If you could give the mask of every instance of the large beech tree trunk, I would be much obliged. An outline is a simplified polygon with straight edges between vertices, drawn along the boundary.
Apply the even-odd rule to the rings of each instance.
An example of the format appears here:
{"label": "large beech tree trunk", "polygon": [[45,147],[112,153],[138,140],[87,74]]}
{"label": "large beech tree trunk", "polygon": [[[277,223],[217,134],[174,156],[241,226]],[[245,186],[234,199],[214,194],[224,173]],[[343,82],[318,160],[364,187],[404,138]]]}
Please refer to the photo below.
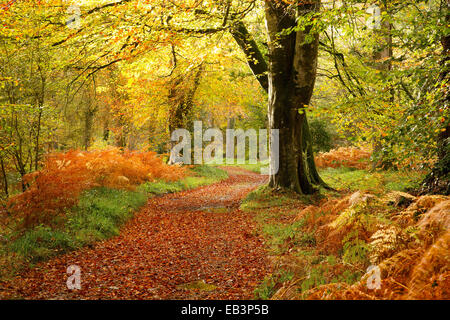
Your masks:
{"label": "large beech tree trunk", "polygon": [[[269,38],[268,46],[269,50],[268,92],[269,106],[269,128],[280,130],[279,158],[279,172],[270,176],[270,186],[275,188],[279,187],[286,188],[305,194],[311,194],[317,190],[314,186],[322,183],[315,167],[311,141],[305,107],[309,106],[315,84],[317,67],[319,39],[318,34],[311,34],[311,27],[307,27],[303,30],[295,31],[285,35],[280,35],[284,30],[297,27],[296,18],[320,9],[320,0],[314,0],[304,3],[299,1],[296,6],[274,1],[266,0],[265,5],[266,21]],[[307,37],[312,39],[306,41]]]}
{"label": "large beech tree trunk", "polygon": [[[305,107],[309,105],[315,83],[317,67],[319,38],[318,34],[311,34],[308,27],[301,31],[295,31],[281,37],[280,32],[297,26],[296,17],[320,10],[320,0],[313,0],[308,2],[298,1],[296,5],[284,3],[280,1],[266,0],[265,5],[266,22],[269,36],[268,40],[269,58],[267,63],[254,40],[242,21],[237,21],[230,31],[235,40],[247,57],[248,64],[263,89],[268,93],[269,99],[268,107],[269,123],[269,129],[280,129],[279,150],[279,168],[278,172],[270,176],[270,186],[276,188],[287,188],[303,194],[312,194],[317,190],[316,186],[320,185],[327,187],[319,175],[315,165],[310,132]],[[305,41],[308,36],[312,36],[312,41]]]}

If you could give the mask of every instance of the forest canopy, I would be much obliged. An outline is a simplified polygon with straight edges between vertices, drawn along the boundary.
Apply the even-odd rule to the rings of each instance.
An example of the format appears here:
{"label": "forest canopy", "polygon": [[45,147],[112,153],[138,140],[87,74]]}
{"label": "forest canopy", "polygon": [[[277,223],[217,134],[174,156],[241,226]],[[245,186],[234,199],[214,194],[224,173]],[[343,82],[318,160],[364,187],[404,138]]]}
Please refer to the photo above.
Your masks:
{"label": "forest canopy", "polygon": [[[6,174],[15,172],[22,176],[38,168],[43,156],[48,152],[57,150],[101,148],[111,145],[132,149],[149,148],[160,153],[167,153],[170,149],[170,132],[177,128],[189,126],[194,120],[202,120],[212,127],[267,127],[267,82],[269,47],[262,1],[121,1],[9,1],[1,5],[1,84],[2,122],[1,155],[5,185]],[[345,140],[354,145],[365,144],[374,147],[374,161],[378,166],[399,167],[407,166],[431,169],[440,157],[442,167],[446,167],[445,157],[448,137],[447,74],[448,62],[448,7],[446,1],[415,1],[409,2],[388,0],[379,2],[339,1],[323,2],[320,9],[308,9],[304,3],[306,11],[274,33],[281,38],[303,31],[306,43],[311,42],[317,33],[317,82],[311,98],[297,108],[306,108],[316,129],[322,127],[316,123],[329,123],[322,131],[332,131],[335,141]],[[279,2],[283,10],[295,10],[294,4]]]}
{"label": "forest canopy", "polygon": [[[115,266],[122,272],[139,272],[134,261],[142,262],[131,248],[136,241],[148,252],[157,279],[156,289],[163,298],[249,298],[249,291],[261,298],[448,299],[448,217],[450,188],[449,27],[450,0],[13,0],[0,0],[0,262],[6,266],[0,277],[71,250],[94,246],[100,240],[114,247],[114,235],[128,260]],[[181,162],[173,152],[180,131],[209,136],[184,155],[188,160],[200,154],[201,163]],[[195,271],[186,267],[184,257],[172,255],[187,243],[193,260],[206,270],[203,279],[193,279]],[[369,291],[366,281],[373,269],[383,275],[383,291]],[[124,298],[155,298],[139,286],[117,293]],[[235,150],[247,159],[235,158],[234,140],[258,144],[259,154],[250,147]],[[289,267],[269,273],[268,252]],[[219,247],[223,250],[229,270],[213,259]],[[223,163],[203,162],[206,149]],[[231,149],[218,139],[233,132]],[[93,256],[82,256],[87,265],[95,265]],[[204,282],[213,278],[217,275],[219,286]],[[45,289],[29,296],[45,298]],[[104,297],[84,290],[84,297]],[[112,281],[103,274],[93,281]],[[227,278],[231,272],[243,282]],[[194,288],[199,296],[186,296]],[[267,160],[261,149],[271,151]],[[199,255],[209,257],[205,265]],[[266,142],[262,133],[271,132]],[[94,252],[103,257],[103,248]]]}

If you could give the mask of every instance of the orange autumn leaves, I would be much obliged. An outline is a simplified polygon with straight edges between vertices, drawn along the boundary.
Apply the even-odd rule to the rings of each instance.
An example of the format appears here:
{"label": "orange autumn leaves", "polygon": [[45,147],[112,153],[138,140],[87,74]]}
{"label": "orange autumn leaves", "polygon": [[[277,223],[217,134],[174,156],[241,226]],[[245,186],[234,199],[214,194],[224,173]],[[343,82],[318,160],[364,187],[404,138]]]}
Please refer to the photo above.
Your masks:
{"label": "orange autumn leaves", "polygon": [[316,165],[320,168],[327,168],[329,167],[334,168],[345,167],[359,169],[367,169],[370,165],[370,159],[372,152],[368,148],[342,147],[341,148],[335,149],[325,153],[321,153],[317,155],[315,159]]}
{"label": "orange autumn leaves", "polygon": [[9,202],[10,212],[24,217],[24,226],[29,226],[49,222],[57,215],[64,214],[64,210],[76,204],[82,191],[97,187],[103,187],[123,189],[133,189],[141,184],[155,180],[176,181],[183,177],[185,173],[184,168],[167,166],[154,152],[139,152],[123,151],[116,148],[110,150],[86,152],[75,150],[64,153],[55,153],[47,156],[42,169],[25,176],[24,181],[28,187],[26,191],[11,198]]}

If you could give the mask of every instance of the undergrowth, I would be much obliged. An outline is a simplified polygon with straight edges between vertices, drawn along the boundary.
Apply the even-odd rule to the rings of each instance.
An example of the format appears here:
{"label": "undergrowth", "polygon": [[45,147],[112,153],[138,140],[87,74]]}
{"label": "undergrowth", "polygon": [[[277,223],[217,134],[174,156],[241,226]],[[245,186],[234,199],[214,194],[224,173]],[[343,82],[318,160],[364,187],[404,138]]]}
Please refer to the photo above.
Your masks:
{"label": "undergrowth", "polygon": [[132,216],[134,211],[144,205],[147,200],[147,195],[142,192],[137,192],[104,188],[96,188],[83,193],[78,204],[72,208],[68,210],[67,219],[61,226],[51,226],[42,224],[26,231],[8,246],[12,251],[21,256],[28,262],[35,263],[41,261],[58,254],[90,244],[94,242],[118,235],[120,226],[128,219]]}
{"label": "undergrowth", "polygon": [[[255,291],[255,299],[420,299],[448,299],[449,281],[448,260],[442,258],[444,248],[448,248],[448,231],[442,225],[446,220],[445,208],[450,208],[450,198],[436,196],[416,197],[401,192],[415,188],[422,179],[422,175],[416,172],[396,171],[370,171],[363,169],[338,167],[321,169],[321,176],[336,190],[309,197],[301,196],[285,191],[274,191],[266,186],[260,188],[248,195],[241,205],[241,210],[255,212],[260,234],[263,238],[273,270],[263,281]],[[366,284],[368,266],[378,265],[382,271],[381,290],[370,290]]]}
{"label": "undergrowth", "polygon": [[265,277],[262,283],[256,288],[254,293],[256,298],[266,300],[270,299],[273,295],[280,287],[280,283],[284,283],[284,282],[292,280],[294,274],[290,271],[281,269],[276,271],[276,273]]}
{"label": "undergrowth", "polygon": [[196,188],[202,186],[211,184],[227,178],[228,177],[227,173],[219,168],[211,166],[206,165],[202,166],[195,166],[190,169],[191,174],[184,178],[178,181],[169,182],[162,180],[154,181],[156,182],[147,183],[142,186],[144,190],[152,194],[161,195],[161,194],[179,192],[185,190]]}
{"label": "undergrowth", "polygon": [[250,163],[248,159],[246,158],[243,164],[239,164],[236,159],[225,159],[223,164],[219,164],[221,165],[211,163],[210,165],[213,166],[218,166],[237,167],[241,168],[257,173],[261,173],[261,169],[266,168],[266,171],[269,166],[269,160],[261,160],[263,161],[258,160],[257,163]]}
{"label": "undergrowth", "polygon": [[382,193],[388,191],[406,191],[418,188],[424,176],[422,173],[414,171],[386,171],[382,170],[370,172],[366,170],[343,167],[337,168],[327,168],[319,170],[320,175],[326,183],[334,189],[348,191],[366,191],[374,193]]}
{"label": "undergrowth", "polygon": [[65,210],[63,215],[56,216],[44,223],[23,230],[21,220],[14,220],[9,224],[10,232],[5,235],[8,241],[0,245],[0,261],[3,267],[0,273],[0,277],[11,276],[24,268],[29,267],[38,262],[43,261],[60,254],[118,235],[123,224],[132,217],[137,210],[146,204],[147,200],[151,196],[191,189],[196,187],[214,183],[227,178],[227,173],[219,168],[204,166],[191,167],[184,179],[176,181],[169,181],[159,180],[143,184],[134,190],[126,190],[98,187],[87,190],[81,193],[77,204]]}
{"label": "undergrowth", "polygon": [[40,170],[24,176],[23,183],[28,186],[26,191],[11,197],[8,202],[8,211],[15,216],[21,218],[23,228],[28,228],[49,222],[64,213],[66,209],[76,205],[82,192],[97,187],[103,187],[126,190],[134,190],[141,184],[158,180],[169,182],[178,181],[185,177],[185,169],[177,166],[169,166],[163,162],[161,158],[153,152],[135,152],[113,148],[115,149],[84,152],[73,150],[63,153],[55,153],[47,155]]}

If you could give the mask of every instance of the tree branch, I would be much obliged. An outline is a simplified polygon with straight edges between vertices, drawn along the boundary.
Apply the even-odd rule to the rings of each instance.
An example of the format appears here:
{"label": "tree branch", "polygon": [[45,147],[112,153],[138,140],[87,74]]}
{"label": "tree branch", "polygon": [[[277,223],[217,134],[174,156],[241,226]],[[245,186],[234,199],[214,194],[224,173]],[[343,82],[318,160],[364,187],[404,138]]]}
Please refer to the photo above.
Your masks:
{"label": "tree branch", "polygon": [[268,65],[261,52],[256,42],[248,31],[246,27],[242,21],[238,21],[231,27],[230,32],[233,37],[246,56],[248,64],[257,80],[258,80],[262,88],[268,93],[268,77],[267,73],[268,69]]}

